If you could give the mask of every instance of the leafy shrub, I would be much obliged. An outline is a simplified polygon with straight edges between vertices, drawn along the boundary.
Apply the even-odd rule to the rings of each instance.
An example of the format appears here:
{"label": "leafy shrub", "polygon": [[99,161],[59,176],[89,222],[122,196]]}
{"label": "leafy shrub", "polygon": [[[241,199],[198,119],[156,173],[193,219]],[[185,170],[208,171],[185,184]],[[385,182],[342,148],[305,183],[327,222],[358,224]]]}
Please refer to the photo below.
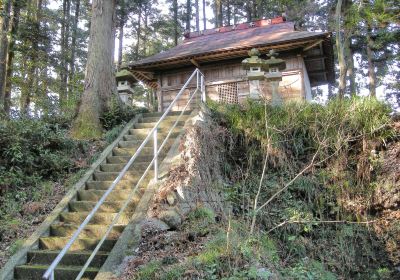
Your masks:
{"label": "leafy shrub", "polygon": [[103,126],[106,130],[109,130],[119,125],[126,123],[130,120],[137,114],[147,112],[147,108],[140,108],[130,107],[120,103],[121,102],[113,101],[108,111],[103,114],[101,119]]}
{"label": "leafy shrub", "polygon": [[[45,180],[56,180],[74,169],[74,165],[73,158],[87,147],[83,142],[78,142],[68,138],[68,132],[56,123],[48,123],[39,120],[19,119],[19,120],[0,121],[0,199],[4,208],[6,204],[3,200],[13,200],[20,203],[30,199],[35,192],[35,189]],[[5,209],[0,209],[1,213]],[[6,193],[8,198],[5,197]]]}

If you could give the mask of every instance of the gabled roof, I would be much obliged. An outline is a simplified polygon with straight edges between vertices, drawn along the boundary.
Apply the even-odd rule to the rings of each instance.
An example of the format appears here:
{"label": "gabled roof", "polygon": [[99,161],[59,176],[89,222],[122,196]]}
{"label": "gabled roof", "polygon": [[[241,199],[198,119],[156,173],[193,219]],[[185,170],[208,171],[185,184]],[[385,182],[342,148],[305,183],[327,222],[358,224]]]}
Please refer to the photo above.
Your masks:
{"label": "gabled roof", "polygon": [[[285,22],[282,17],[270,20],[262,20],[250,23],[246,23],[235,26],[231,26],[199,32],[190,33],[182,43],[168,50],[129,64],[128,68],[136,74],[160,71],[174,68],[178,66],[197,65],[208,62],[243,57],[247,57],[247,52],[252,48],[258,48],[262,54],[271,49],[282,51],[297,49],[302,48],[302,54],[311,49],[320,48],[320,53],[314,51],[312,55],[314,60],[316,56],[320,56],[324,60],[321,64],[324,69],[313,69],[313,73],[319,74],[317,70],[322,70],[325,82],[334,80],[333,56],[332,45],[329,32],[319,32],[299,31],[295,30],[294,23],[290,22]],[[315,76],[314,85],[320,82],[320,77]],[[311,76],[309,80],[314,80]]]}

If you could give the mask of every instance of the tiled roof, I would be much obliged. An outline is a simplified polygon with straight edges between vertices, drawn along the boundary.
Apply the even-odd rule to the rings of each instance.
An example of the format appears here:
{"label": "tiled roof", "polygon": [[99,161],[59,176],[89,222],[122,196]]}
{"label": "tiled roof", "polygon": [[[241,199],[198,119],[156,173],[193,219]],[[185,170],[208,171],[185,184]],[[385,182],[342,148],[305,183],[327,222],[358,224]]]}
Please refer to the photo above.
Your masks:
{"label": "tiled roof", "polygon": [[242,49],[272,45],[282,44],[302,40],[325,38],[330,36],[330,33],[322,32],[296,31],[292,22],[284,22],[272,24],[263,24],[260,20],[261,24],[253,23],[245,23],[249,26],[245,28],[237,26],[237,28],[227,27],[220,28],[212,32],[206,31],[196,34],[191,33],[182,43],[168,50],[130,64],[129,66],[133,68],[144,66],[160,64],[178,60],[186,60],[209,54],[227,52]]}

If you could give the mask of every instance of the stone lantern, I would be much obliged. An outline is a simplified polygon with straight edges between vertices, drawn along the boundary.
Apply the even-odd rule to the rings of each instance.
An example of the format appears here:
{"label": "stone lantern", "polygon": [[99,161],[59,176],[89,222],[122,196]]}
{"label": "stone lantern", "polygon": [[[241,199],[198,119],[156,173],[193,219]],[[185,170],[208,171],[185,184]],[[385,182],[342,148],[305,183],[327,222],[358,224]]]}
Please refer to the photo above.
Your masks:
{"label": "stone lantern", "polygon": [[260,87],[260,81],[265,79],[264,73],[268,70],[268,65],[266,64],[266,60],[259,58],[260,54],[259,49],[252,48],[248,53],[250,57],[243,60],[242,63],[244,69],[247,70],[247,76],[249,81],[250,93],[250,98],[255,99],[259,99],[261,90]]}
{"label": "stone lantern", "polygon": [[282,72],[280,72],[286,68],[286,64],[284,60],[275,58],[280,55],[273,50],[270,50],[269,55],[268,53],[269,60],[268,58],[265,62],[268,66],[267,65],[268,70],[267,74],[265,76],[268,82],[270,82],[272,90],[272,106],[278,106],[282,104],[283,102],[281,95],[279,93],[279,82],[282,81]]}
{"label": "stone lantern", "polygon": [[117,90],[120,98],[126,105],[132,106],[133,98],[134,91],[133,88],[134,85],[137,81],[131,72],[127,70],[122,70],[116,73],[117,86]]}

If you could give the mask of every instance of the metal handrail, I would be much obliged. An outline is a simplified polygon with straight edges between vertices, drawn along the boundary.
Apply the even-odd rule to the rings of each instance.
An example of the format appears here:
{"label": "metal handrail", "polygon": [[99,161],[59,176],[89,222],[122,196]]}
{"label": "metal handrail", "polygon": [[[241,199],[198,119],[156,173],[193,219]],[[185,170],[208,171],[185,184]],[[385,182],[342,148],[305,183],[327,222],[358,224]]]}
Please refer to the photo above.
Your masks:
{"label": "metal handrail", "polygon": [[[152,160],[148,166],[116,216],[115,216],[103,237],[97,245],[82,269],[76,278],[78,280],[82,277],[87,268],[104,242],[123,212],[129,204],[141,183],[146,176],[152,165],[154,165],[154,180],[158,181],[158,156],[182,116],[195,95],[199,92],[201,93],[201,101],[205,103],[205,93],[204,74],[198,69],[196,69],[186,82],[175,98],[168,107],[159,120],[154,126],[125,166],[120,173],[100,199],[92,210],[71,237],[69,241],[57,256],[43,275],[43,279],[47,279],[54,280],[54,272],[57,266],[75,241],[79,235],[89,222],[108,196],[113,190],[129,169],[141,152],[152,136],[154,140],[154,155]],[[190,97],[186,105],[169,131],[165,139],[158,149],[157,131],[160,124],[171,110],[176,102],[180,97],[188,86],[196,75],[196,89]]]}

